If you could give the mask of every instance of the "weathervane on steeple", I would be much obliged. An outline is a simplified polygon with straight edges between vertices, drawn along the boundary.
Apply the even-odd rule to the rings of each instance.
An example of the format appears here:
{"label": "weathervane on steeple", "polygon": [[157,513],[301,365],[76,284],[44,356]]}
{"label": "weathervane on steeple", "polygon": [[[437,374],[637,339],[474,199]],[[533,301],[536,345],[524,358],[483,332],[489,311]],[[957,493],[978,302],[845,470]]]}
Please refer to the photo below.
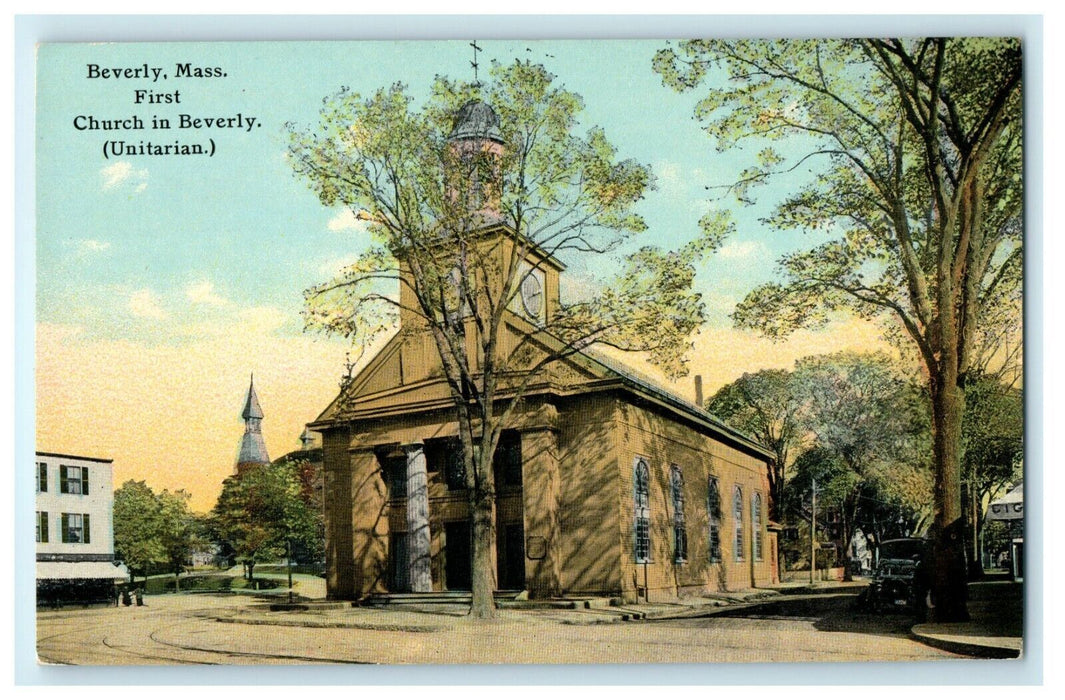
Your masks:
{"label": "weathervane on steeple", "polygon": [[469,44],[473,49],[473,59],[470,63],[474,71],[474,81],[473,86],[477,88],[481,87],[478,77],[478,70],[479,64],[477,59],[478,57],[478,53],[483,50],[477,45],[477,41],[475,40]]}

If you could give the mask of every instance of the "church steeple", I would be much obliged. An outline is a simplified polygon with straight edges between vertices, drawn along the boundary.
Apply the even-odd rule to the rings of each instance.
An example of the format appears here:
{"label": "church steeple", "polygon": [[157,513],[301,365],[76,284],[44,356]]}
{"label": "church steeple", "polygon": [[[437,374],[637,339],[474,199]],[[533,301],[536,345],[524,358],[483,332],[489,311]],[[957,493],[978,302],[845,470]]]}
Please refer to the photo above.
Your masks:
{"label": "church steeple", "polygon": [[254,378],[252,374],[244,408],[241,415],[245,422],[245,431],[241,441],[239,452],[236,463],[236,473],[240,473],[250,466],[270,463],[265,444],[261,431],[261,422],[264,416],[257,397],[254,386]]}
{"label": "church steeple", "polygon": [[483,223],[491,223],[500,219],[501,175],[501,161],[504,150],[504,141],[499,119],[492,107],[478,98],[465,103],[454,116],[451,132],[447,136],[451,157],[446,174],[451,197],[467,215],[472,214]]}

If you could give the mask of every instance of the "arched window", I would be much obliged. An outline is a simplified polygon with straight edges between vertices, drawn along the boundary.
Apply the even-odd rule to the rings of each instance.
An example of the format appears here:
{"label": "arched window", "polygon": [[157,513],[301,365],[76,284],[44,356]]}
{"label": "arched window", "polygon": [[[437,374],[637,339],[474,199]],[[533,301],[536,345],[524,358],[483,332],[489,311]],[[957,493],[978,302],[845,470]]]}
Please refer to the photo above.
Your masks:
{"label": "arched window", "polygon": [[707,503],[709,530],[709,558],[711,562],[721,562],[721,542],[720,538],[721,516],[721,502],[717,479],[709,476],[708,485],[708,499]]}
{"label": "arched window", "polygon": [[647,462],[643,458],[637,457],[634,464],[634,556],[636,563],[650,562],[650,525],[649,502],[649,471]]}
{"label": "arched window", "polygon": [[674,558],[676,562],[683,562],[687,560],[687,542],[684,503],[684,483],[682,471],[674,464],[671,468],[671,491],[673,510],[674,540]]}
{"label": "arched window", "polygon": [[734,556],[736,561],[743,561],[745,557],[744,554],[744,541],[743,516],[744,506],[742,489],[738,484],[734,490],[733,510],[734,528]]}
{"label": "arched window", "polygon": [[753,535],[753,540],[752,544],[754,559],[760,562],[763,558],[762,519],[762,501],[760,493],[754,493],[752,497],[751,508],[751,519]]}

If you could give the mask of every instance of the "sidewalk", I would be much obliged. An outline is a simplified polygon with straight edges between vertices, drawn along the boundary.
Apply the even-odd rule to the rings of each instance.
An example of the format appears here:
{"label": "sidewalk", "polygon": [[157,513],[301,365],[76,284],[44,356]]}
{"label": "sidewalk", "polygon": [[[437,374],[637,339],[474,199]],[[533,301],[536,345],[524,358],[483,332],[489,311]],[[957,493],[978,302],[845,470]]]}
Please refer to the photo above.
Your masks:
{"label": "sidewalk", "polygon": [[[781,596],[831,595],[851,592],[866,585],[866,581],[846,582],[828,582],[779,584],[770,589],[753,589],[698,597],[653,599],[651,603],[621,604],[609,598],[570,598],[554,601],[508,601],[496,612],[500,621],[550,622],[571,625],[590,625],[620,623],[635,620],[657,620],[705,617],[739,607],[759,604]],[[259,601],[238,611],[217,617],[220,622],[327,628],[345,628],[387,631],[433,632],[468,625],[468,604],[393,604],[382,607],[353,607],[350,603],[325,601],[318,582],[302,581],[297,584],[298,608],[285,611],[271,610],[270,597],[280,604],[288,591],[282,590],[272,596],[259,596]],[[927,645],[955,653],[984,658],[1017,658],[1022,651],[1023,593],[1021,584],[1007,581],[970,583],[968,605],[971,621],[963,623],[926,623],[913,626],[910,632],[912,638]]]}
{"label": "sidewalk", "polygon": [[952,652],[985,658],[1016,658],[1021,655],[1023,642],[1023,585],[1018,582],[1006,581],[970,582],[968,609],[971,620],[961,623],[927,623],[915,625],[911,630],[911,635],[923,643]]}
{"label": "sidewalk", "polygon": [[[343,628],[402,631],[437,631],[465,624],[469,604],[425,603],[394,603],[384,606],[353,606],[349,603],[329,601],[298,596],[298,602],[290,608],[285,603],[287,589],[268,596],[258,596],[259,600],[235,612],[215,617],[220,622],[306,627]],[[508,601],[499,605],[496,616],[501,619],[538,621],[577,625],[588,625],[617,623],[635,620],[674,619],[708,616],[727,608],[766,601],[781,594],[772,589],[750,589],[701,597],[674,598],[665,596],[650,603],[623,604],[606,597],[569,598],[562,600]]]}

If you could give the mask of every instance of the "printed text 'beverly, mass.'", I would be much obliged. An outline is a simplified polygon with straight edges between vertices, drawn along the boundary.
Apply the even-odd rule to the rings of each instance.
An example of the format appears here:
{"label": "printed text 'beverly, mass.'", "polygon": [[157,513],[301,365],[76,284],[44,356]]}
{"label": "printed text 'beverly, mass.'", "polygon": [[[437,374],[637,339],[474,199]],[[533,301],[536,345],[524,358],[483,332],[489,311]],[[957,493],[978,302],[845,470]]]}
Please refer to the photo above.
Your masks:
{"label": "printed text 'beverly, mass.'", "polygon": [[[91,79],[118,80],[136,80],[151,79],[152,83],[168,79],[170,75],[161,67],[152,67],[145,63],[138,66],[127,66],[107,67],[89,62],[86,66],[87,71],[86,78]],[[226,77],[227,73],[219,66],[198,66],[188,62],[175,64],[173,74],[175,78],[215,78]]]}

